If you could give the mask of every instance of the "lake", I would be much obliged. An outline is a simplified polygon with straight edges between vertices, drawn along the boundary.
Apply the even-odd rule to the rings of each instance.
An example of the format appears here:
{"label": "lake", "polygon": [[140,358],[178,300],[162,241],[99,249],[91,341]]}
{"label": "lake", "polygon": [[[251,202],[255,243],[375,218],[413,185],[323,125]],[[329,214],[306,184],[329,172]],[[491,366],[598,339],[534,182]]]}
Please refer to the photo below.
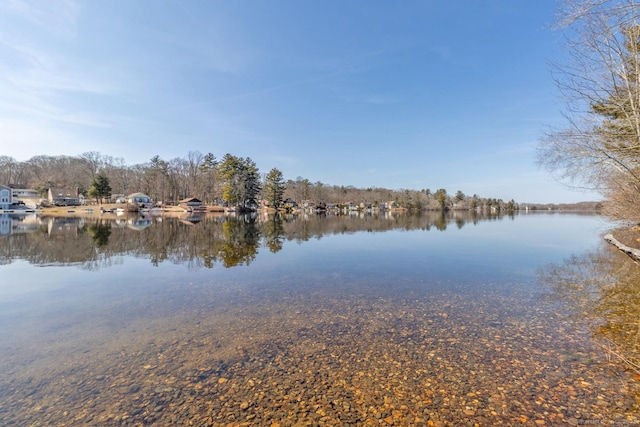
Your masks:
{"label": "lake", "polygon": [[55,218],[34,216],[0,217],[0,418],[6,426],[90,426],[184,425],[207,426],[308,426],[609,425],[640,424],[640,370],[635,370],[640,306],[638,265],[603,241],[601,233],[613,226],[597,215],[569,213],[524,213],[502,216],[449,213],[330,216],[319,215],[235,217],[215,216]]}

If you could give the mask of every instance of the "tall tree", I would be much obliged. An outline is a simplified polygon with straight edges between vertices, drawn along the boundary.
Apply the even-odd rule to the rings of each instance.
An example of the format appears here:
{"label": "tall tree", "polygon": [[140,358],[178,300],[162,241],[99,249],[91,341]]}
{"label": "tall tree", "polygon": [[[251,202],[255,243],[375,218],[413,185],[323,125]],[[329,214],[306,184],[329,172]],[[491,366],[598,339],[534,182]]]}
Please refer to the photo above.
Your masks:
{"label": "tall tree", "polygon": [[[568,127],[551,131],[539,142],[538,161],[550,171],[559,172],[561,177],[589,188],[601,191],[617,203],[609,204],[609,212],[615,216],[636,220],[640,219],[640,210],[636,209],[640,202],[640,5],[636,0],[568,0],[566,4],[559,25],[568,37],[568,61],[555,65],[556,82],[566,100]],[[620,204],[623,199],[629,202],[627,207]]]}
{"label": "tall tree", "polygon": [[208,203],[214,203],[217,194],[216,189],[216,171],[218,164],[215,156],[211,153],[207,153],[204,158],[200,166],[200,170],[203,183],[201,191],[203,200]]}
{"label": "tall tree", "polygon": [[269,205],[277,209],[279,208],[283,200],[283,196],[286,188],[282,172],[276,168],[272,168],[265,178],[264,191],[265,199]]}
{"label": "tall tree", "polygon": [[448,197],[446,189],[438,189],[434,194],[434,196],[437,202],[440,209],[445,210],[447,206]]}
{"label": "tall tree", "polygon": [[93,178],[92,184],[87,193],[90,197],[94,197],[99,204],[104,198],[109,199],[111,195],[112,190],[110,185],[109,180],[105,174],[99,173]]}
{"label": "tall tree", "polygon": [[202,168],[201,167],[204,159],[204,155],[198,151],[189,151],[187,159],[187,174],[189,179],[187,192],[186,196],[195,196],[202,197],[200,193],[200,176],[202,172]]}
{"label": "tall tree", "polygon": [[150,160],[146,175],[146,183],[144,191],[149,194],[153,200],[164,202],[166,202],[166,191],[168,183],[168,170],[169,166],[167,162],[162,159],[159,155],[154,155]]}
{"label": "tall tree", "polygon": [[94,151],[86,152],[80,155],[80,160],[82,163],[83,172],[88,180],[93,180],[101,169],[104,163],[102,155],[98,152]]}
{"label": "tall tree", "polygon": [[18,165],[17,161],[13,158],[5,155],[0,155],[0,183],[5,185],[10,184],[19,184],[16,181],[17,175]]}
{"label": "tall tree", "polygon": [[257,196],[261,189],[259,171],[255,163],[249,158],[237,157],[227,153],[223,158],[219,166],[219,172],[223,187],[223,200],[230,205],[245,208],[255,204]]}
{"label": "tall tree", "polygon": [[243,177],[245,189],[244,202],[244,206],[247,207],[256,204],[256,199],[262,188],[261,183],[259,170],[255,162],[248,157],[243,160]]}

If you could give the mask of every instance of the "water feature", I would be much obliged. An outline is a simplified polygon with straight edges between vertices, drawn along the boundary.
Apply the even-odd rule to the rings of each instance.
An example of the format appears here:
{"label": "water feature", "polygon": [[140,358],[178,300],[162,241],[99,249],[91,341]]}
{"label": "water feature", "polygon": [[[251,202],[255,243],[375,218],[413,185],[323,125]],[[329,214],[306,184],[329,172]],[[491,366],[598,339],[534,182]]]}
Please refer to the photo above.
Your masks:
{"label": "water feature", "polygon": [[635,264],[602,242],[600,233],[611,225],[596,215],[534,213],[502,216],[455,214],[257,217],[195,216],[190,217],[54,218],[36,216],[6,219],[0,246],[0,417],[5,425],[234,425],[482,425],[631,424],[640,421],[637,380],[631,362],[637,353],[632,343],[634,311]]}

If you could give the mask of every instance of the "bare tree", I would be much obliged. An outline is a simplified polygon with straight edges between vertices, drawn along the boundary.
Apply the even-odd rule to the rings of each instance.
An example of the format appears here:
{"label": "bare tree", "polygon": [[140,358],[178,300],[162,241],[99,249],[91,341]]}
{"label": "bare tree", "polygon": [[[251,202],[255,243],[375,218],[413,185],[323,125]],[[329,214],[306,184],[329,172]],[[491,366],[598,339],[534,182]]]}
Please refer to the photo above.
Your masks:
{"label": "bare tree", "polygon": [[15,180],[18,178],[18,162],[13,158],[8,156],[0,155],[0,183],[10,184],[14,184],[20,182]]}
{"label": "bare tree", "polygon": [[[640,6],[636,0],[567,0],[558,25],[566,35],[567,58],[565,62],[554,65],[554,79],[566,102],[568,127],[562,129],[552,130],[541,140],[538,149],[538,159],[539,163],[574,185],[598,190],[607,195],[611,201],[620,200],[619,190],[624,194],[624,198],[640,199]],[[629,218],[634,214],[617,208],[610,211],[616,216]]]}
{"label": "bare tree", "polygon": [[80,159],[84,167],[84,171],[88,180],[92,181],[101,170],[103,166],[103,156],[99,152],[93,151],[81,153]]}
{"label": "bare tree", "polygon": [[185,190],[185,196],[195,196],[201,192],[199,176],[202,174],[201,167],[204,160],[204,156],[201,152],[197,151],[189,151],[187,158],[186,165],[186,171],[188,178],[188,184]]}

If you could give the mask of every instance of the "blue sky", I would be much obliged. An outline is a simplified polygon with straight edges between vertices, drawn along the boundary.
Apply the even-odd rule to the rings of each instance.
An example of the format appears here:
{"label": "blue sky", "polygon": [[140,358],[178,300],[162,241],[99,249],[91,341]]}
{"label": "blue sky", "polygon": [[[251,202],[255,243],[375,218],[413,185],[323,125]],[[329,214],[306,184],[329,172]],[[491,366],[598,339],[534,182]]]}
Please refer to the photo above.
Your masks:
{"label": "blue sky", "polygon": [[455,191],[522,202],[568,202],[600,199],[597,194],[568,190],[535,164],[535,146],[546,127],[562,125],[562,107],[546,62],[559,52],[558,35],[548,29],[556,12],[555,0],[380,1],[282,1],[144,0],[74,1],[0,1],[0,154],[24,161],[36,155],[77,155],[91,150],[122,159],[128,164],[144,163],[157,154],[166,160],[187,156],[189,151],[252,157],[263,173],[277,166],[289,180],[299,176],[327,184]]}

